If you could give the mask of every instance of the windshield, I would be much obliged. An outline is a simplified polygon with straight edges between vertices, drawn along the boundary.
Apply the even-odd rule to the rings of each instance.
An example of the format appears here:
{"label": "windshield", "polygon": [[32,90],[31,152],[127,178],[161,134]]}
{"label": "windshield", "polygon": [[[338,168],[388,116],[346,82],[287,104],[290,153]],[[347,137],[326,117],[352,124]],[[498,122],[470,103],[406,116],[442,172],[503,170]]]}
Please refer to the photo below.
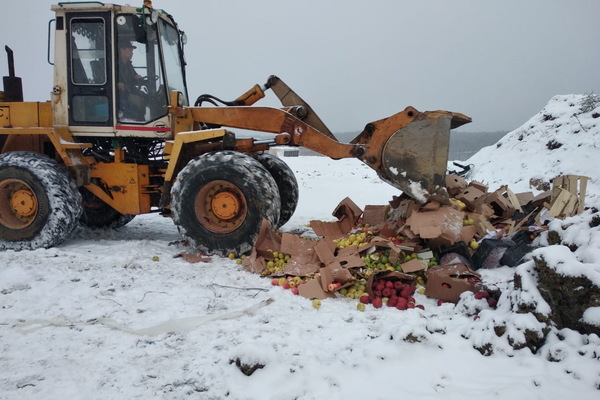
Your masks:
{"label": "windshield", "polygon": [[187,92],[185,84],[183,60],[180,51],[180,38],[179,33],[176,28],[168,24],[163,20],[161,19],[159,23],[160,40],[163,54],[165,71],[168,87],[168,93],[174,90],[180,91],[184,96],[184,105],[188,106]]}

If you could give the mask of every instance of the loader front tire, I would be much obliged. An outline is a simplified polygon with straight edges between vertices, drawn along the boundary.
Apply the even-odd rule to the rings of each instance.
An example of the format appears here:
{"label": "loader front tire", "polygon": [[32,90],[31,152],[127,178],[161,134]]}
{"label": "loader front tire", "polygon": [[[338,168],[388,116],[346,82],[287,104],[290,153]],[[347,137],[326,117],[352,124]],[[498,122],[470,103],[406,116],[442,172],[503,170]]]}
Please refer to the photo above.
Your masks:
{"label": "loader front tire", "polygon": [[134,219],[135,215],[128,215],[120,213],[85,188],[80,189],[83,201],[83,212],[80,221],[82,225],[91,229],[116,229],[124,226]]}
{"label": "loader front tire", "polygon": [[60,165],[56,161],[38,153],[26,152],[11,152],[0,155],[0,249],[25,250],[53,247],[63,242],[71,233],[77,225],[82,211],[80,194],[67,170]]}
{"label": "loader front tire", "polygon": [[290,220],[294,213],[298,204],[299,198],[299,190],[297,181],[295,176],[289,165],[277,156],[267,153],[253,155],[267,170],[275,180],[279,191],[281,202],[281,207],[278,227],[282,226]]}
{"label": "loader front tire", "polygon": [[221,151],[202,155],[189,162],[178,175],[171,191],[171,207],[173,220],[183,237],[193,246],[202,251],[226,256],[230,253],[241,255],[249,252],[254,245],[261,229],[263,218],[273,228],[277,226],[281,204],[277,184],[267,170],[255,158],[232,151]]}

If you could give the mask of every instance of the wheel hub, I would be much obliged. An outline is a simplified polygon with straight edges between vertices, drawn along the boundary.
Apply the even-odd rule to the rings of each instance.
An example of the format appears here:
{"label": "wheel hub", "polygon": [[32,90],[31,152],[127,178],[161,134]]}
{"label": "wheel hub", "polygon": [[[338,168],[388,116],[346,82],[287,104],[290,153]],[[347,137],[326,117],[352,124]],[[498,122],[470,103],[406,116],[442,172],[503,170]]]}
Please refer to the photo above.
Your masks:
{"label": "wheel hub", "polygon": [[215,233],[224,234],[232,232],[235,230],[245,221],[247,212],[247,206],[245,198],[243,194],[237,186],[227,181],[219,180],[215,180],[203,186],[197,194],[195,202],[195,212],[199,222],[207,229]]}
{"label": "wheel hub", "polygon": [[26,182],[16,179],[6,179],[0,183],[0,223],[5,226],[11,229],[22,229],[28,226],[35,220],[38,210],[38,200],[32,188]]}
{"label": "wheel hub", "polygon": [[27,190],[19,190],[14,193],[11,199],[11,207],[15,215],[23,217],[28,217],[35,213],[37,206],[37,201],[33,193]]}
{"label": "wheel hub", "polygon": [[239,201],[235,196],[228,192],[221,192],[216,194],[215,194],[211,201],[211,208],[213,213],[219,218],[225,220],[230,220],[236,216],[240,209]]}

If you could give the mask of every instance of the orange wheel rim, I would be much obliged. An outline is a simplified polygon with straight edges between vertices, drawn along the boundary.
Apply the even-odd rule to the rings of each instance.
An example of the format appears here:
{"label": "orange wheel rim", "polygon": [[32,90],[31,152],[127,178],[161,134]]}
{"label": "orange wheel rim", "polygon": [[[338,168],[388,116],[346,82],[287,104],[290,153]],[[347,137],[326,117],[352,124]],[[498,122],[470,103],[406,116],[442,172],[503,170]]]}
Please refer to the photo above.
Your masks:
{"label": "orange wheel rim", "polygon": [[242,224],[246,217],[247,211],[247,205],[245,197],[238,187],[227,181],[217,180],[209,183],[202,187],[198,193],[195,200],[195,212],[199,222],[208,230],[215,233],[229,233],[235,230]]}
{"label": "orange wheel rim", "polygon": [[28,184],[21,180],[15,179],[6,179],[0,182],[0,223],[6,227],[13,229],[23,229],[30,225],[36,219],[38,212],[38,199],[33,190]]}

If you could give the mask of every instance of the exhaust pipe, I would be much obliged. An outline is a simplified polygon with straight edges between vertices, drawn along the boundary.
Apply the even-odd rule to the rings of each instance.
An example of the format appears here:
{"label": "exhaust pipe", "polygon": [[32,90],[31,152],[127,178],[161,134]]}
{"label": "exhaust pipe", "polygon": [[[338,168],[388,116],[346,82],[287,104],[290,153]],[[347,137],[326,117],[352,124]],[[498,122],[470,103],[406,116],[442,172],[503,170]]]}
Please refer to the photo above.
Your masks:
{"label": "exhaust pipe", "polygon": [[8,46],[4,46],[7,53],[8,60],[9,76],[3,77],[4,91],[4,100],[7,102],[23,102],[23,96],[22,83],[21,78],[15,76],[14,59],[13,52]]}

